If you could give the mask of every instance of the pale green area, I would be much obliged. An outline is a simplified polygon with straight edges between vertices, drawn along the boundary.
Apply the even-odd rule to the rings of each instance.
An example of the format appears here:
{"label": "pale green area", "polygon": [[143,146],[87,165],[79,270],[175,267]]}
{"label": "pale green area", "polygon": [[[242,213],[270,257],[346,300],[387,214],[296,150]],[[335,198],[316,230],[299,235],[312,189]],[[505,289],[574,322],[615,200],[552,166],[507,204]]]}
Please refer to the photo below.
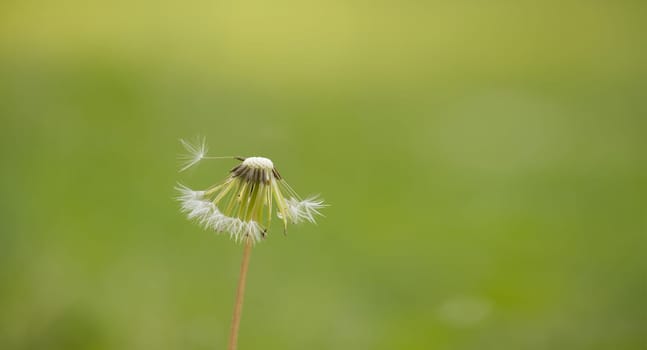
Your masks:
{"label": "pale green area", "polygon": [[207,136],[212,155],[271,156],[283,176],[303,196],[320,192],[330,205],[319,224],[292,227],[285,238],[276,219],[269,238],[253,250],[239,349],[565,349],[644,349],[647,342],[647,4],[643,1],[399,1],[357,2],[261,1],[221,3],[209,1],[162,3],[155,1],[8,1],[0,2],[0,349],[224,349],[242,248],[185,220],[173,199],[176,180],[201,189],[222,180],[235,161],[212,161],[178,175],[179,137]]}

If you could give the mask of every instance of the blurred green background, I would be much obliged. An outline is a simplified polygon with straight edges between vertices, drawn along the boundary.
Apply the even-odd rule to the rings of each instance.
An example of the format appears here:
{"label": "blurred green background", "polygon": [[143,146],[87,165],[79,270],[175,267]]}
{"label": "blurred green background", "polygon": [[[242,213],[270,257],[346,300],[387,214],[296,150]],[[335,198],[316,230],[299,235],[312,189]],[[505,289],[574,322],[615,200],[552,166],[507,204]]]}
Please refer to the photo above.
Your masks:
{"label": "blurred green background", "polygon": [[645,349],[647,342],[647,138],[647,4],[643,1],[241,1],[6,1],[0,3],[0,194],[0,349],[223,349],[226,343],[242,247],[190,223],[179,212],[173,188],[177,180],[199,189],[220,181],[236,162],[227,160],[204,163],[185,173],[177,173],[178,138],[207,137],[212,155],[270,156],[286,179],[302,195],[321,193],[330,205],[318,225],[293,226],[285,238],[277,227],[253,250],[239,349]]}

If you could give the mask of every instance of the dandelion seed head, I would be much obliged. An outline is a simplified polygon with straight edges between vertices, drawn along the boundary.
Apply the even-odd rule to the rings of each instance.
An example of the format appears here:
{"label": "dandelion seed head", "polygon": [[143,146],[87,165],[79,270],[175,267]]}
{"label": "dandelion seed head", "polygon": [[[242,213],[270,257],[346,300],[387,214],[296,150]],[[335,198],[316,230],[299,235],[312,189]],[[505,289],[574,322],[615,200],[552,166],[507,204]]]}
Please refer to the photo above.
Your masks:
{"label": "dandelion seed head", "polygon": [[[256,243],[264,238],[270,226],[273,212],[283,221],[284,233],[287,229],[288,223],[297,224],[303,222],[315,223],[316,216],[322,215],[319,210],[326,206],[323,201],[317,197],[312,197],[302,200],[281,176],[270,159],[262,157],[241,158],[242,162],[232,169],[229,175],[220,183],[201,191],[195,191],[186,186],[179,184],[176,188],[179,194],[177,198],[181,205],[181,211],[185,213],[188,219],[195,221],[204,228],[229,235],[231,239],[238,242],[249,240]],[[197,147],[181,140],[183,144],[192,157],[183,169],[190,167],[205,157],[206,151],[206,142],[202,140],[202,146]]]}

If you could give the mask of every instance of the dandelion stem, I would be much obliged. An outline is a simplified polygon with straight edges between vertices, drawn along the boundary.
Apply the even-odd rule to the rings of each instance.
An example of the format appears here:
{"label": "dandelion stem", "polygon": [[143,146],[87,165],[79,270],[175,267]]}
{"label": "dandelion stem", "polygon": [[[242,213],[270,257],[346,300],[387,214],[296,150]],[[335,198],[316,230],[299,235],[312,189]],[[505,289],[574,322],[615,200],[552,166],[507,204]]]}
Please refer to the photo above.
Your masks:
{"label": "dandelion stem", "polygon": [[231,328],[228,350],[236,350],[237,346],[238,334],[239,329],[243,303],[247,272],[252,245],[252,239],[246,238],[245,243],[238,286],[237,289]]}

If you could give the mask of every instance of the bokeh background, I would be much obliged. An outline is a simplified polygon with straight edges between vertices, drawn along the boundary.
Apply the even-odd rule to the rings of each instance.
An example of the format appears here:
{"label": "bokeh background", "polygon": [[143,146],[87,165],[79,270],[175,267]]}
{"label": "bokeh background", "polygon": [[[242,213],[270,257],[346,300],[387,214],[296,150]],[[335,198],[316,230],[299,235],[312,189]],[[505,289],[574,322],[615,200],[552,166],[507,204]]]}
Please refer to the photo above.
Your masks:
{"label": "bokeh background", "polygon": [[173,188],[177,180],[199,189],[222,180],[235,161],[212,161],[178,174],[179,138],[207,137],[212,155],[270,156],[285,177],[301,195],[320,193],[331,205],[318,225],[293,226],[286,237],[277,229],[253,251],[239,349],[645,349],[647,345],[647,156],[647,4],[643,1],[271,1],[4,1],[0,5],[0,349],[223,349],[226,343],[242,247],[190,223],[179,213]]}

